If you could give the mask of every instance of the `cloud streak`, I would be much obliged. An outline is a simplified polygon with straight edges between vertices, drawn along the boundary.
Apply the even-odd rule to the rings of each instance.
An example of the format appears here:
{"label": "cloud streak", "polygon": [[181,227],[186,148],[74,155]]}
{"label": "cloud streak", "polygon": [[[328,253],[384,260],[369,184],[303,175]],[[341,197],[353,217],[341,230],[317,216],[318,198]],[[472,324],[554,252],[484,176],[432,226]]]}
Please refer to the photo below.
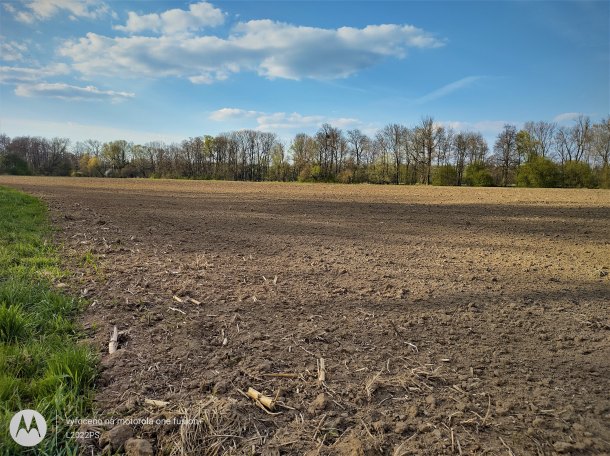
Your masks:
{"label": "cloud streak", "polygon": [[68,65],[59,63],[45,66],[46,67],[27,67],[5,66],[0,66],[0,83],[9,84],[37,81],[43,78],[69,74],[70,72]]}
{"label": "cloud streak", "polygon": [[462,89],[466,88],[472,85],[479,80],[483,79],[483,76],[469,76],[453,82],[448,84],[425,95],[415,100],[415,104],[423,104],[442,98]]}
{"label": "cloud streak", "polygon": [[105,91],[92,86],[81,87],[62,83],[37,83],[35,84],[18,84],[15,90],[16,95],[24,97],[38,97],[42,96],[56,98],[66,100],[91,101],[102,101],[109,100],[116,103],[128,99],[133,98],[135,94],[127,92]]}
{"label": "cloud streak", "polygon": [[576,120],[583,113],[575,112],[565,112],[567,113],[562,113],[554,117],[552,121],[560,123]]}

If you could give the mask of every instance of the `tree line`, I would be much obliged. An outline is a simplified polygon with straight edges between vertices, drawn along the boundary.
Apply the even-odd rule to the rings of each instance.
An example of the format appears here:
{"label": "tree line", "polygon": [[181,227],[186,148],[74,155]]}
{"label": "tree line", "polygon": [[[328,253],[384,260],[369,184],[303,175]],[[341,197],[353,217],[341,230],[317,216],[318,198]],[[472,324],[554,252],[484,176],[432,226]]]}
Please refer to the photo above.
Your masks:
{"label": "tree line", "polygon": [[177,143],[150,142],[142,145],[120,140],[103,143],[96,140],[79,141],[72,144],[67,138],[15,137],[0,134],[0,173],[17,174],[116,177],[169,178],[265,181],[281,181],[488,186],[567,187],[595,187],[610,188],[610,117],[593,124],[588,116],[581,115],[569,126],[559,126],[551,121],[526,122],[521,129],[507,123],[498,135],[491,149],[480,132],[455,131],[434,121],[433,117],[425,117],[414,127],[390,123],[370,136],[357,129],[344,131],[329,124],[322,125],[314,135],[299,133],[289,142],[282,141],[276,134],[254,130],[242,130],[219,134],[193,137]]}

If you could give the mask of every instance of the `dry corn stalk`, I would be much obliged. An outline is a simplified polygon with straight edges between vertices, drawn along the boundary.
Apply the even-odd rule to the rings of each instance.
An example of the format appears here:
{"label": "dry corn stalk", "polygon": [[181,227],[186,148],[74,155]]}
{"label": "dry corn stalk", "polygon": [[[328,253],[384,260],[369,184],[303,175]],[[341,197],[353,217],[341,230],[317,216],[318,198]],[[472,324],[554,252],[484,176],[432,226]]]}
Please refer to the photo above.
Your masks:
{"label": "dry corn stalk", "polygon": [[326,378],[325,359],[323,358],[319,358],[318,363],[318,382],[321,384],[325,382]]}
{"label": "dry corn stalk", "polygon": [[146,399],[144,400],[145,404],[151,405],[159,407],[164,407],[168,405],[170,403],[169,402],[158,400],[150,399]]}
{"label": "dry corn stalk", "polygon": [[118,347],[118,330],[116,326],[114,326],[113,333],[110,339],[109,346],[109,354],[111,354],[117,351]]}
{"label": "dry corn stalk", "polygon": [[273,410],[275,404],[273,398],[264,395],[253,388],[249,387],[247,393],[248,396],[268,409]]}

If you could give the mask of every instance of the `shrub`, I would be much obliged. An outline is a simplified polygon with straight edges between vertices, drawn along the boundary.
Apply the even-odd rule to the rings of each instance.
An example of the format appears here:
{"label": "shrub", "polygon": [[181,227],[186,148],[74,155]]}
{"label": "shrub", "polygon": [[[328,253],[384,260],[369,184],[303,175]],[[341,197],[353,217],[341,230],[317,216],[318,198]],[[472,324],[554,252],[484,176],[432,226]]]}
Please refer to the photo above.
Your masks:
{"label": "shrub", "polygon": [[474,163],[467,166],[464,173],[464,184],[477,187],[484,187],[493,186],[493,177],[489,171],[483,163]]}
{"label": "shrub", "polygon": [[443,165],[437,167],[433,170],[432,183],[433,185],[442,186],[448,186],[455,185],[457,181],[457,171],[455,167],[451,165]]}
{"label": "shrub", "polygon": [[0,155],[0,174],[21,175],[30,175],[31,172],[27,163],[24,159],[15,154],[7,154],[5,155]]}
{"label": "shrub", "polygon": [[311,171],[311,167],[309,164],[305,164],[299,173],[297,179],[300,182],[310,182],[312,179]]}
{"label": "shrub", "polygon": [[606,189],[610,189],[610,166],[606,166],[599,169],[597,178],[599,187],[602,188]]}
{"label": "shrub", "polygon": [[591,168],[586,162],[568,161],[563,165],[563,186],[566,187],[578,187],[576,188],[590,187],[594,186],[594,181]]}
{"label": "shrub", "polygon": [[354,174],[353,170],[343,170],[338,174],[337,178],[337,182],[346,184],[348,183],[352,183],[354,178]]}
{"label": "shrub", "polygon": [[533,157],[531,160],[521,166],[517,173],[517,185],[521,187],[557,187],[560,182],[560,170],[558,166],[549,159],[541,157]]}

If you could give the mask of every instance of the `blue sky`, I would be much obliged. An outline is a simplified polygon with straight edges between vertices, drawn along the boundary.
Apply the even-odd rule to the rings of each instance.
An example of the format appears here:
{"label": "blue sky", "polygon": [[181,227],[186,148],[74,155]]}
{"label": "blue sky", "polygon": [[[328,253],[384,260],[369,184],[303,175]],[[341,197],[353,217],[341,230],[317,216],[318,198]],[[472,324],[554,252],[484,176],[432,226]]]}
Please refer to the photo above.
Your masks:
{"label": "blue sky", "polygon": [[568,124],[580,112],[597,120],[610,114],[610,3],[606,1],[322,1],[136,2],[85,0],[0,1],[0,131],[12,136],[23,134],[104,140],[123,139],[141,142],[152,140],[176,141],[188,137],[245,128],[277,132],[284,139],[298,132],[313,132],[325,121],[344,129],[359,128],[370,134],[391,121],[413,126],[426,114],[458,130],[478,130],[491,139],[506,122],[518,124],[528,120],[553,120]]}

